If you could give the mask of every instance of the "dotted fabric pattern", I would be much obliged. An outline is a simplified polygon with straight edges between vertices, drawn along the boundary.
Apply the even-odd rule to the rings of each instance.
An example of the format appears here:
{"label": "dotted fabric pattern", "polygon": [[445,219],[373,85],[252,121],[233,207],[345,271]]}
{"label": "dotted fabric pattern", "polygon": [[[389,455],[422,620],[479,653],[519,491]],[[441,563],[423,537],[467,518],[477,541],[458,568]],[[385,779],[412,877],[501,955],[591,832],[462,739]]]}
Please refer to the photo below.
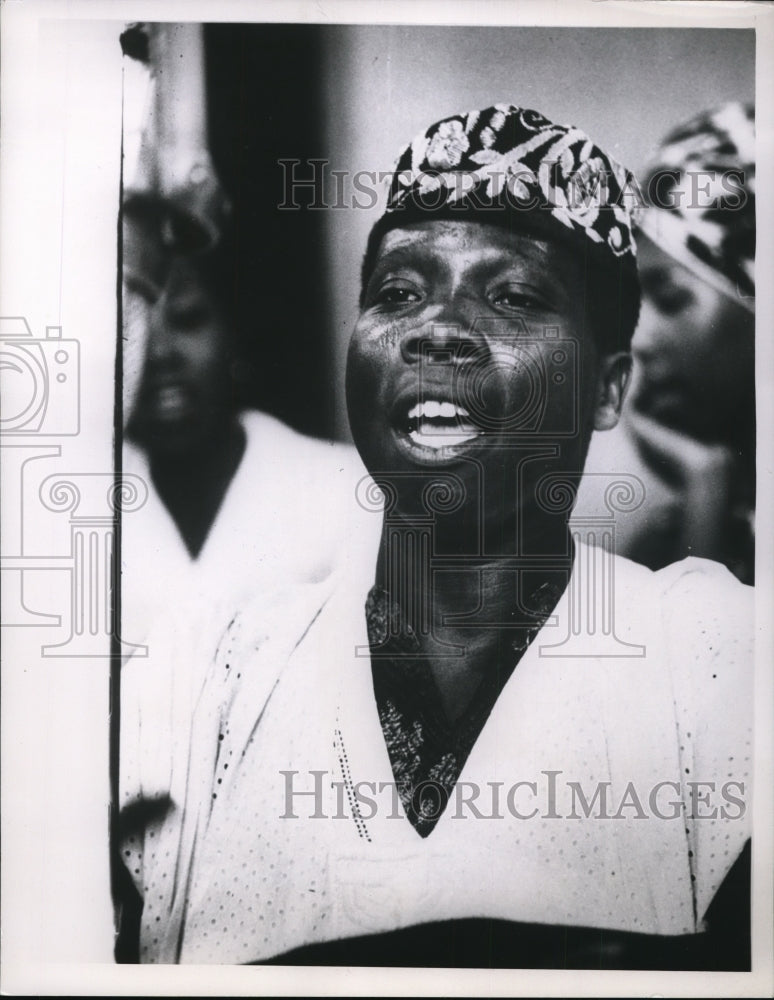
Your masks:
{"label": "dotted fabric pattern", "polygon": [[[675,655],[683,669],[674,672],[676,725],[683,781],[715,782],[716,789],[725,789],[735,802],[721,801],[720,808],[733,815],[751,808],[752,750],[752,653],[749,640],[755,629],[749,588],[729,587],[722,592],[711,586],[713,576],[732,579],[730,572],[704,560],[688,559],[682,562],[679,575],[673,566],[661,572],[668,584],[665,594],[668,634],[675,637]],[[747,823],[725,822],[713,813],[718,798],[707,785],[695,786],[692,804],[698,819],[685,831],[699,922],[703,918],[714,895],[742,847],[739,837]],[[700,644],[687,642],[680,621],[689,615]],[[729,635],[729,621],[735,624]]]}
{"label": "dotted fabric pattern", "polygon": [[[616,636],[645,646],[645,656],[593,656],[573,637],[559,656],[541,654],[567,631],[567,594],[557,604],[555,626],[544,628],[511,676],[462,769],[452,801],[426,840],[418,836],[391,790],[392,771],[374,699],[363,608],[365,591],[347,577],[278,598],[257,630],[254,607],[233,621],[196,699],[187,752],[147,765],[160,789],[166,772],[174,808],[125,848],[125,859],[143,893],[142,961],[236,963],[268,958],[304,944],[394,929],[437,919],[476,916],[668,934],[698,932],[712,896],[749,836],[749,744],[751,657],[750,593],[717,564],[691,559],[656,574],[616,558]],[[687,780],[716,783],[710,804],[692,808]],[[718,795],[726,781],[745,782],[741,810]],[[607,807],[582,801],[604,785]],[[658,801],[664,817],[654,815],[649,793],[661,781]],[[353,808],[355,789],[366,787],[368,797]]]}
{"label": "dotted fabric pattern", "polygon": [[[179,962],[185,936],[202,938],[203,962],[223,962],[212,934],[212,920],[224,913],[235,893],[229,884],[239,879],[250,887],[250,899],[236,898],[227,913],[238,907],[249,916],[253,902],[264,901],[260,891],[275,864],[260,847],[261,830],[253,831],[241,808],[237,826],[230,817],[222,827],[220,804],[255,803],[256,789],[245,761],[266,700],[274,696],[279,672],[327,597],[333,582],[331,578],[320,583],[303,585],[257,600],[232,619],[211,656],[199,649],[197,629],[171,628],[166,638],[153,643],[150,660],[130,662],[124,670],[123,688],[121,798],[124,815],[139,804],[159,803],[158,815],[141,830],[128,832],[121,845],[122,857],[144,901],[140,939],[140,961],[153,964]],[[204,843],[216,843],[216,862],[198,862]],[[194,663],[208,664],[204,677],[192,667]],[[292,703],[283,707],[286,718],[294,715]],[[266,623],[282,626],[270,637]],[[261,800],[256,807],[265,819]]]}

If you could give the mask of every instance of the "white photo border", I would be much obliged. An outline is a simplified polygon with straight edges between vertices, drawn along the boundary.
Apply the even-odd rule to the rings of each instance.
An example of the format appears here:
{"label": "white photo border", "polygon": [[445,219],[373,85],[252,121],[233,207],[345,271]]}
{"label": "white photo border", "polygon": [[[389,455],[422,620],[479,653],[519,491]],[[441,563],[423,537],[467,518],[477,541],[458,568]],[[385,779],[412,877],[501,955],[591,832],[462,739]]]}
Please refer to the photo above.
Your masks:
{"label": "white photo border", "polygon": [[[769,530],[774,503],[774,346],[768,333],[774,328],[774,284],[760,279],[757,293],[758,511],[756,594],[758,639],[756,683],[752,973],[595,972],[591,971],[194,967],[152,968],[114,965],[107,845],[109,787],[108,650],[94,656],[42,657],[37,628],[3,630],[2,989],[18,995],[316,995],[659,996],[761,996],[774,991],[772,948],[774,825],[773,679],[774,533]],[[114,373],[117,314],[117,216],[119,195],[121,78],[118,36],[126,21],[196,20],[374,24],[492,24],[593,27],[754,28],[756,32],[758,274],[770,274],[774,257],[774,115],[774,4],[573,0],[567,3],[386,0],[372,4],[343,0],[220,0],[74,0],[3,0],[0,276],[0,316],[25,318],[35,340],[58,336],[80,342],[79,434],[44,438],[53,472],[99,478],[112,470]],[[73,520],[45,518],[34,529],[37,544],[65,554]],[[25,499],[6,462],[2,480],[3,499]],[[90,88],[86,67],[104,83]],[[12,533],[4,521],[4,557]]]}

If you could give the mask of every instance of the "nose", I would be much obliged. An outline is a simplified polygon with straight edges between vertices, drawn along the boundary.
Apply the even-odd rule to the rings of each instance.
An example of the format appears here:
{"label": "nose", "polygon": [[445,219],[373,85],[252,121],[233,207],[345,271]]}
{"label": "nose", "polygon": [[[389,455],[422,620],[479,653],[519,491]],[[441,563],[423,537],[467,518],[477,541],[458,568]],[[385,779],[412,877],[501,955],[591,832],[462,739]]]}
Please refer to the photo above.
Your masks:
{"label": "nose", "polygon": [[477,353],[485,342],[480,329],[480,318],[475,315],[471,304],[460,298],[456,298],[430,315],[426,315],[421,323],[406,330],[401,340],[401,353],[406,363],[417,363],[423,358],[448,363],[452,361],[462,363]]}
{"label": "nose", "polygon": [[177,337],[174,330],[169,322],[164,305],[164,296],[154,304],[150,312],[148,323],[147,357],[149,364],[155,365],[168,363],[175,360],[179,354]]}

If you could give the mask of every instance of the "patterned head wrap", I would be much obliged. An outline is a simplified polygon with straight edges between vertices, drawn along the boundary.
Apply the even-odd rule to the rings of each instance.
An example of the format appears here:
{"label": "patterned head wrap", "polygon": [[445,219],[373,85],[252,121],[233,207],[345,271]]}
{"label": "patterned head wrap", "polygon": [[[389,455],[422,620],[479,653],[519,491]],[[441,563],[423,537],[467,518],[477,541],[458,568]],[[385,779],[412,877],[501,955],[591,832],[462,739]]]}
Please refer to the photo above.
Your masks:
{"label": "patterned head wrap", "polygon": [[437,218],[464,219],[503,224],[515,231],[569,242],[581,251],[586,266],[611,272],[616,296],[627,300],[616,305],[624,327],[636,321],[640,303],[633,232],[634,214],[642,199],[633,175],[594,144],[585,133],[574,127],[555,124],[536,111],[501,103],[491,107],[447,117],[416,136],[401,153],[390,176],[386,209],[372,230],[363,267],[363,289],[367,285],[382,236],[387,230],[412,222]]}
{"label": "patterned head wrap", "polygon": [[755,282],[754,271],[755,243],[755,156],[754,107],[730,102],[716,109],[702,113],[675,129],[666,137],[648,170],[644,186],[649,206],[638,221],[639,228],[658,246],[706,282],[733,298],[750,311],[754,311]]}

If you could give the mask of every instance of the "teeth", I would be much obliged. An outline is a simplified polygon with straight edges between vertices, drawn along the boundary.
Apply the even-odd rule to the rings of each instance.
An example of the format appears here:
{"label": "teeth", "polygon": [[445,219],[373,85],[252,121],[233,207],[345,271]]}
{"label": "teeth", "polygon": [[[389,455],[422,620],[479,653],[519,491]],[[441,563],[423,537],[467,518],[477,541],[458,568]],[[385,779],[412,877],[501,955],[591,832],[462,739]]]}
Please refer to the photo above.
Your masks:
{"label": "teeth", "polygon": [[162,408],[175,408],[181,406],[185,400],[185,394],[178,386],[165,386],[158,390],[157,395],[157,405]]}
{"label": "teeth", "polygon": [[407,416],[408,425],[406,429],[408,435],[414,442],[427,448],[442,449],[464,444],[479,436],[482,431],[470,421],[470,415],[465,408],[447,400],[442,401],[430,399],[413,405]]}
{"label": "teeth", "polygon": [[415,404],[410,410],[408,414],[408,420],[415,420],[423,418],[429,419],[446,418],[444,419],[464,418],[468,417],[469,413],[465,408],[448,401],[427,400],[423,402]]}
{"label": "teeth", "polygon": [[423,446],[438,449],[453,447],[469,442],[478,436],[478,430],[473,428],[463,430],[461,429],[449,428],[441,431],[436,427],[429,429],[421,427],[409,432],[409,436],[414,442]]}
{"label": "teeth", "polygon": [[413,405],[407,416],[408,425],[407,433],[414,442],[426,447],[441,449],[461,445],[478,437],[481,432],[470,420],[469,413],[465,408],[447,400],[443,401],[431,399]]}

